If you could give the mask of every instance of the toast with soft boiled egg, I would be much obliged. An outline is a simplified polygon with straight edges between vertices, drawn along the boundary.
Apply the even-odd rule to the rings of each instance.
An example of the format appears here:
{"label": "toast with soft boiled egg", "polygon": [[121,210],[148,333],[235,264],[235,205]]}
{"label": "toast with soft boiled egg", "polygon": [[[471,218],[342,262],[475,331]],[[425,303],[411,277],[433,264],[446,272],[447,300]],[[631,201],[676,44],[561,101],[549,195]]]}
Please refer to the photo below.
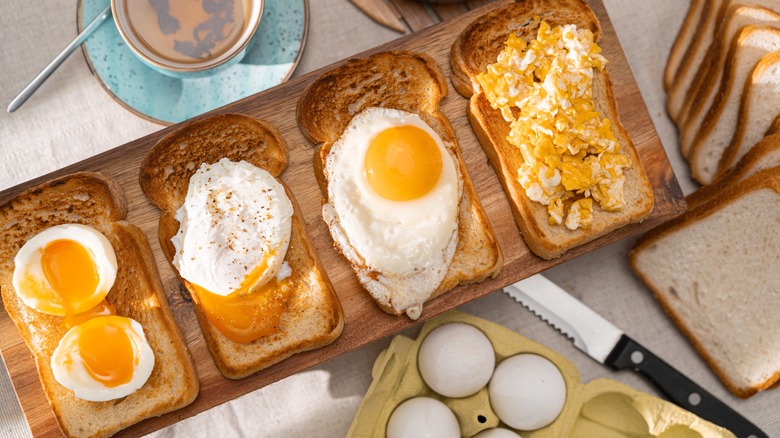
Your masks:
{"label": "toast with soft boiled egg", "polygon": [[519,0],[499,7],[479,17],[466,27],[451,49],[452,79],[456,89],[470,99],[468,113],[471,124],[509,198],[516,222],[529,248],[543,259],[556,258],[572,248],[593,240],[629,223],[642,222],[653,208],[653,191],[631,140],[620,123],[612,86],[597,44],[602,30],[593,11],[581,0]]}
{"label": "toast with soft boiled egg", "polygon": [[315,172],[323,194],[323,218],[328,225],[336,248],[349,261],[361,284],[384,312],[418,319],[425,302],[461,284],[476,282],[499,274],[503,258],[489,222],[476,194],[459,151],[455,134],[448,120],[439,110],[439,102],[447,94],[447,86],[439,68],[428,55],[403,51],[391,51],[351,60],[325,73],[307,87],[298,102],[297,115],[299,127],[306,138],[319,146],[314,155]]}
{"label": "toast with soft boiled egg", "polygon": [[277,129],[268,123],[242,115],[224,114],[190,122],[163,138],[149,151],[140,168],[141,187],[150,200],[163,211],[159,223],[158,233],[162,250],[191,295],[204,338],[215,363],[225,377],[239,379],[296,354],[332,343],[341,333],[344,321],[341,305],[304,229],[304,223],[292,194],[278,178],[287,165],[286,143]]}
{"label": "toast with soft boiled egg", "polygon": [[109,436],[139,421],[184,407],[195,399],[200,386],[192,360],[169,308],[150,248],[141,230],[127,223],[125,198],[116,182],[96,173],[77,173],[56,179],[25,191],[0,207],[0,290],[5,308],[35,358],[40,381],[64,435],[83,437]]}

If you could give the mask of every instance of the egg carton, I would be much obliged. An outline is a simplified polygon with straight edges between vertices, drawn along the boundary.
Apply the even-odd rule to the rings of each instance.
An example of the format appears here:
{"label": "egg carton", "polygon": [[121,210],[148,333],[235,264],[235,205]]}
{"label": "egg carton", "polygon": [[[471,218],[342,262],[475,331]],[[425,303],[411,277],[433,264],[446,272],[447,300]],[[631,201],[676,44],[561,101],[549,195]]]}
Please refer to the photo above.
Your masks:
{"label": "egg carton", "polygon": [[[413,339],[400,335],[395,337],[388,348],[381,353],[375,362],[372,372],[373,380],[347,434],[349,438],[385,437],[388,420],[396,407],[407,399],[421,396],[434,398],[446,404],[458,419],[462,436],[472,437],[482,431],[497,427],[513,430],[524,438],[595,437],[599,436],[622,437],[674,437],[691,438],[714,437],[718,438],[735,437],[727,430],[708,422],[676,405],[613,380],[601,378],[583,385],[577,368],[563,356],[501,325],[457,311],[450,311],[426,322],[417,338]],[[460,398],[450,398],[439,395],[428,387],[419,373],[417,363],[418,350],[427,334],[440,325],[459,321],[474,326],[488,337],[495,351],[497,365],[506,358],[522,353],[537,354],[550,360],[561,371],[566,387],[566,399],[563,409],[554,421],[541,429],[529,431],[516,430],[502,423],[491,408],[487,386],[471,396]]]}

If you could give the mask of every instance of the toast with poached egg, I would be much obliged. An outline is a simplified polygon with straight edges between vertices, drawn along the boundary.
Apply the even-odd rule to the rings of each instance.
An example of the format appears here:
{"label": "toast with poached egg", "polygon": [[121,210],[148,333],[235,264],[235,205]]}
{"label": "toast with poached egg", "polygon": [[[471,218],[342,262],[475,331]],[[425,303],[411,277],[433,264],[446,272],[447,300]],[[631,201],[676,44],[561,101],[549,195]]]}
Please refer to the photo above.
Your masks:
{"label": "toast with poached egg", "polygon": [[304,229],[304,223],[291,192],[278,178],[287,165],[286,143],[277,129],[268,123],[242,115],[228,114],[214,116],[188,123],[160,140],[148,153],[140,167],[140,183],[145,194],[161,211],[158,234],[162,250],[192,297],[197,317],[208,348],[219,370],[227,378],[238,379],[263,369],[296,353],[321,347],[334,341],[341,333],[344,321],[341,305]]}
{"label": "toast with poached egg", "polygon": [[[596,44],[602,33],[594,12],[582,0],[519,0],[501,6],[477,18],[459,36],[451,49],[452,80],[458,92],[469,98],[468,116],[475,133],[487,155],[509,199],[516,222],[530,250],[545,259],[556,258],[572,248],[591,241],[627,224],[641,222],[650,214],[653,206],[653,191],[631,140],[620,123],[610,79]],[[557,53],[555,59],[542,59],[554,48],[565,48],[569,53]],[[508,83],[507,78],[519,79],[518,83]],[[559,117],[570,108],[576,112]],[[545,96],[561,100],[550,103]],[[564,82],[567,88],[558,88]]]}
{"label": "toast with poached egg", "polygon": [[395,315],[406,314],[412,319],[419,318],[425,302],[461,284],[477,282],[497,275],[502,267],[503,258],[489,222],[477,196],[460,153],[454,131],[446,117],[439,110],[439,102],[447,94],[447,86],[439,68],[428,55],[404,51],[391,51],[351,60],[325,73],[307,87],[298,102],[297,119],[304,137],[319,146],[313,157],[315,172],[323,194],[323,217],[328,226],[336,248],[349,261],[361,284],[384,311]]}
{"label": "toast with poached egg", "polygon": [[[125,221],[126,207],[124,195],[115,182],[98,173],[77,173],[55,179],[26,191],[0,206],[0,288],[5,308],[35,358],[41,385],[65,436],[91,437],[108,436],[139,421],[181,408],[192,402],[198,394],[199,382],[192,360],[169,308],[150,248],[141,230]],[[102,372],[106,385],[80,380],[79,374],[68,376],[77,366],[69,364],[69,360],[51,360],[62,351],[79,349],[82,355],[103,351],[113,355],[120,351],[116,337],[109,343],[82,338],[84,343],[59,343],[63,338],[88,323],[104,319],[109,311],[121,317],[131,318],[139,324],[153,355],[153,369],[143,385],[132,393],[106,394],[123,386],[117,382],[108,382],[104,377],[119,373],[123,363],[116,357],[105,357],[102,370],[100,356],[85,366],[98,381]],[[111,271],[113,284],[96,298],[90,295],[86,297],[64,290],[84,279],[72,255],[79,252],[77,244],[63,249],[63,242],[73,242],[68,235],[85,240],[95,233],[104,236],[107,247],[83,252],[97,268],[101,281],[106,271]],[[38,258],[54,257],[54,261],[45,263],[50,269],[57,270],[56,250],[67,259],[59,274],[59,281],[53,281],[55,294],[49,296],[23,279],[36,269],[31,258],[20,257],[23,248],[49,231],[59,229],[61,234],[30,253]],[[141,356],[132,354],[136,361],[147,362],[141,347]],[[113,262],[115,267],[99,268]],[[85,351],[91,341],[95,348]],[[74,314],[62,308],[75,309]],[[69,390],[64,384],[75,386]]]}

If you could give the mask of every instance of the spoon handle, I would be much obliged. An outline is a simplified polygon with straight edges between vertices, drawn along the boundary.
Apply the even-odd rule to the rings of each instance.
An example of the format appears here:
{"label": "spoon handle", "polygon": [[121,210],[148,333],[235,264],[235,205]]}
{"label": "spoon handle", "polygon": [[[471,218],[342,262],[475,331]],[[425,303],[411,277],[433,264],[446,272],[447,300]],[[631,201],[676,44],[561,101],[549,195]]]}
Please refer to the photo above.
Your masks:
{"label": "spoon handle", "polygon": [[38,88],[62,63],[65,59],[89,37],[105,20],[111,16],[111,7],[109,5],[88,25],[84,28],[82,32],[55,57],[10,103],[6,111],[11,113],[20,107]]}

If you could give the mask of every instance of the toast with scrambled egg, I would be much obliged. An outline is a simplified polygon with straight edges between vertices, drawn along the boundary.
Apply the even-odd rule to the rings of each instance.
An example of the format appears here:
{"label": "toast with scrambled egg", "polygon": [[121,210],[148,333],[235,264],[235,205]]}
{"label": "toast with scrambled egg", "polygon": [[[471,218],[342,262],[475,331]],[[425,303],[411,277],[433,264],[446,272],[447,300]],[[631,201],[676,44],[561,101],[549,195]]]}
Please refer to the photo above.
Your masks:
{"label": "toast with scrambled egg", "polygon": [[[304,136],[319,147],[313,156],[315,173],[324,197],[323,217],[328,224],[336,248],[349,261],[359,280],[382,310],[395,315],[406,314],[414,320],[420,316],[424,303],[458,285],[476,282],[499,275],[503,258],[487,217],[479,201],[460,153],[453,128],[438,108],[448,90],[440,69],[428,55],[405,51],[390,51],[351,60],[325,73],[307,87],[298,102],[297,121]],[[397,134],[397,144],[383,136]]]}
{"label": "toast with scrambled egg", "polygon": [[[465,28],[451,48],[452,80],[457,90],[470,99],[468,111],[470,122],[510,200],[515,220],[529,248],[544,259],[556,258],[572,248],[593,240],[629,223],[640,222],[648,216],[653,207],[653,192],[632,142],[620,123],[610,79],[596,43],[601,35],[601,28],[593,11],[581,0],[519,0],[499,7],[481,16]],[[552,47],[564,47],[585,52],[560,57],[538,66],[540,55]],[[564,71],[560,62],[571,62],[577,68],[564,70],[580,81],[569,83],[569,77],[555,75]],[[553,96],[561,102],[557,111],[550,110],[544,96]],[[587,86],[588,68],[592,69],[592,89]],[[518,90],[531,90],[528,95],[518,94]],[[511,69],[521,68],[523,75]],[[507,78],[519,81],[508,84]],[[556,116],[565,113],[570,119]]]}
{"label": "toast with scrambled egg", "polygon": [[[291,229],[284,263],[289,266],[289,276],[284,285],[260,292],[269,297],[267,301],[263,301],[258,319],[250,324],[271,324],[267,334],[249,342],[240,339],[236,341],[215,325],[218,321],[209,319],[204,301],[207,294],[195,284],[183,278],[178,269],[174,269],[192,296],[196,314],[209,350],[218,368],[226,378],[237,379],[247,376],[299,352],[315,349],[331,343],[340,335],[345,321],[340,303],[307,235],[299,209],[289,189],[280,182],[292,204]],[[140,167],[140,181],[143,191],[151,201],[163,211],[159,222],[158,235],[165,257],[173,264],[176,251],[171,239],[179,233],[180,224],[175,215],[185,202],[193,175],[203,166],[214,165],[224,158],[238,163],[243,161],[266,171],[276,180],[287,165],[286,143],[276,128],[266,122],[236,114],[214,116],[188,123],[160,140],[148,153]]]}
{"label": "toast with scrambled egg", "polygon": [[[141,230],[125,221],[126,207],[124,195],[116,183],[103,175],[95,173],[76,173],[53,180],[28,190],[0,206],[0,222],[3,226],[0,236],[0,290],[5,308],[35,358],[41,384],[64,435],[83,437],[109,436],[139,421],[181,408],[192,402],[198,394],[199,382],[192,360],[169,308],[150,248]],[[97,230],[107,238],[114,250],[118,267],[116,279],[104,300],[116,309],[116,315],[129,317],[139,322],[154,353],[155,363],[151,375],[142,387],[126,397],[108,401],[97,402],[80,399],[56,381],[50,362],[55,349],[67,330],[65,317],[41,313],[25,304],[16,293],[12,283],[15,256],[27,241],[44,230],[60,224],[84,224]]]}

